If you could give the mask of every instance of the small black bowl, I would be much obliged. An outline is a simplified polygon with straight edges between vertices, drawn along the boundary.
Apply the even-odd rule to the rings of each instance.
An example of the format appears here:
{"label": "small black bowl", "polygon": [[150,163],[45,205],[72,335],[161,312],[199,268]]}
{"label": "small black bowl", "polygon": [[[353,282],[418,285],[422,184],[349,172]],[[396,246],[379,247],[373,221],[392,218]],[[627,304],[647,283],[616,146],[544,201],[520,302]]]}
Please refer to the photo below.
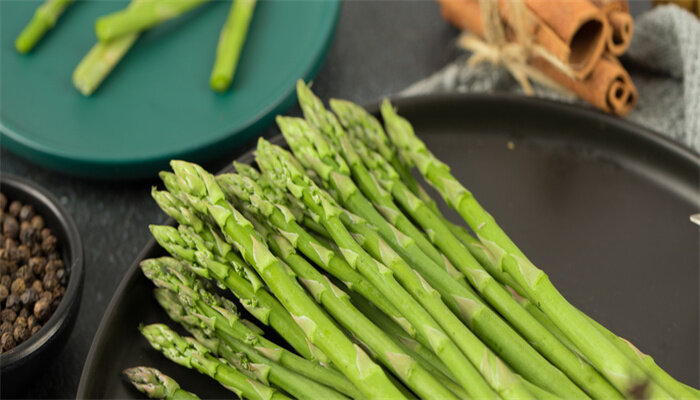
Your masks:
{"label": "small black bowl", "polygon": [[22,390],[36,372],[41,370],[65,342],[74,323],[79,307],[84,277],[84,255],[82,243],[75,223],[68,213],[60,204],[57,198],[28,180],[7,174],[0,174],[0,190],[6,195],[9,202],[16,200],[33,206],[36,214],[40,215],[56,237],[63,260],[69,274],[65,295],[54,312],[38,332],[27,340],[8,352],[0,354],[0,371],[2,394],[3,398],[20,395]]}

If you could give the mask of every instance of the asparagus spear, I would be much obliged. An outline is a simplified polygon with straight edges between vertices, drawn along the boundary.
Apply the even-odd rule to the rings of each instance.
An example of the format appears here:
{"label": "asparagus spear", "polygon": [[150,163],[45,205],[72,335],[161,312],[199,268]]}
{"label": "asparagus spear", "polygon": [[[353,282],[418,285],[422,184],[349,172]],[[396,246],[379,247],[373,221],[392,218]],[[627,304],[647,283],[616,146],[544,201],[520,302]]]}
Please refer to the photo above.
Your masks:
{"label": "asparagus spear", "polygon": [[140,366],[126,369],[122,372],[136,389],[145,394],[150,398],[172,400],[196,400],[200,398],[194,394],[180,388],[179,384],[175,380],[156,369],[151,367]]}
{"label": "asparagus spear", "polygon": [[[467,278],[473,287],[537,350],[565,373],[590,395],[596,398],[621,399],[621,394],[611,385],[589,364],[580,362],[579,358],[567,348],[516,301],[505,288],[488,273],[442,220],[402,182],[398,174],[388,162],[379,154],[366,147],[362,141],[353,138],[349,140],[349,144],[363,161],[366,167],[371,173],[375,182],[379,182],[384,188],[389,191],[407,213],[427,232],[431,240]],[[331,103],[336,113],[343,116],[343,121],[352,121],[353,115],[363,118],[361,113],[351,113],[351,103],[332,99]],[[367,124],[359,122],[349,126],[362,126]]]}
{"label": "asparagus spear", "polygon": [[[453,312],[472,328],[479,336],[519,373],[534,383],[567,398],[587,398],[586,394],[564,374],[552,365],[491,309],[467,286],[461,285],[448,270],[437,265],[418,248],[412,238],[403,234],[381,216],[348,176],[335,170],[344,168],[339,154],[318,135],[303,120],[284,117],[279,117],[277,122],[292,148],[309,167],[313,168],[341,194],[341,199],[349,209],[364,218],[377,228],[379,234],[361,224],[348,224],[349,229],[364,238],[362,245],[374,257],[393,269],[400,281],[405,287],[412,279],[415,289],[420,291],[422,286],[418,281],[411,266],[439,293],[452,311],[448,310],[439,298],[431,300],[431,306],[423,304],[444,328],[456,325],[463,326]],[[476,366],[476,358],[482,355],[474,352],[475,346],[485,347],[476,337],[468,337],[468,329],[447,331],[453,333],[452,338]],[[432,298],[424,293],[418,297],[426,301]],[[385,242],[391,245],[386,250],[382,247]],[[331,164],[330,159],[337,159],[341,161]],[[405,260],[411,261],[410,267]],[[415,298],[418,292],[412,292]]]}
{"label": "asparagus spear", "polygon": [[[268,220],[280,234],[284,236],[300,251],[316,264],[332,275],[344,282],[352,289],[373,302],[396,322],[411,336],[415,336],[415,328],[399,312],[384,295],[373,286],[368,280],[355,270],[339,255],[310,234],[297,224],[295,215],[284,205],[277,201],[272,208],[269,203],[274,199],[267,200],[271,190],[265,191],[252,180],[248,178],[233,174],[224,174],[216,178],[227,195],[248,204],[248,210],[255,213]],[[267,177],[261,176],[257,182],[263,184],[269,184]]]}
{"label": "asparagus spear", "polygon": [[355,398],[361,397],[359,391],[339,372],[303,358],[264,338],[260,329],[248,321],[240,319],[233,303],[205,289],[192,272],[174,259],[165,257],[145,260],[140,264],[144,274],[161,289],[155,291],[155,298],[173,320],[195,326],[205,330],[215,331],[218,337],[232,347],[237,348],[236,341],[245,343],[267,358],[301,375]]}
{"label": "asparagus spear", "polygon": [[303,257],[296,253],[294,246],[286,239],[280,235],[275,233],[265,224],[251,216],[248,218],[267,241],[270,248],[274,254],[285,262],[297,274],[298,278],[317,301],[324,306],[331,316],[363,343],[372,353],[383,364],[411,389],[418,395],[424,398],[449,399],[457,399],[446,389],[411,356],[407,353],[351,303],[348,295],[337,287],[325,276],[319,272]]}
{"label": "asparagus spear", "polygon": [[[121,60],[137,40],[141,32],[135,32],[114,39],[107,42],[98,41],[83,58],[75,69],[72,77],[73,85],[85,96],[91,95],[101,84]],[[148,0],[132,0],[127,8],[131,9]]]}
{"label": "asparagus spear", "polygon": [[[232,291],[248,311],[262,323],[270,326],[294,348],[303,356],[309,359],[317,359],[326,360],[325,355],[321,354],[307,343],[304,333],[294,321],[285,308],[266,289],[253,290],[250,284],[239,276],[228,263],[217,261],[214,256],[204,245],[202,240],[196,236],[195,232],[184,227],[179,230],[169,226],[150,225],[150,229],[154,238],[165,249],[174,256],[201,267],[190,269],[206,278],[212,277]],[[189,247],[182,236],[189,235],[189,240],[195,244],[194,248]]]}
{"label": "asparagus spear", "polygon": [[210,85],[213,90],[220,92],[226,91],[230,85],[236,70],[241,51],[246,38],[248,29],[257,0],[233,0],[229,14],[221,32],[217,48],[216,58],[211,75],[210,81]]}
{"label": "asparagus spear", "polygon": [[43,4],[38,7],[29,23],[24,27],[20,34],[16,39],[15,43],[15,47],[18,52],[24,54],[29,52],[44,35],[47,31],[54,27],[58,19],[68,6],[74,2],[74,0],[46,0]]}
{"label": "asparagus spear", "polygon": [[183,338],[163,324],[153,324],[146,326],[140,327],[141,333],[149,342],[153,348],[161,352],[169,359],[185,367],[197,370],[203,374],[207,375],[216,380],[225,387],[239,396],[254,400],[283,400],[289,398],[275,389],[247,377],[240,372],[212,356],[205,347],[192,338]]}
{"label": "asparagus spear", "polygon": [[[362,247],[358,245],[340,220],[341,211],[330,197],[319,189],[302,171],[295,167],[291,154],[261,138],[258,143],[257,161],[265,173],[276,174],[275,179],[286,186],[288,192],[301,199],[309,210],[319,219],[340,249],[342,254],[351,266],[356,269],[380,290],[429,342],[432,349],[450,370],[465,390],[474,398],[498,398],[475,367],[470,363],[433,318],[393,277],[392,271],[366,253]],[[497,377],[504,368],[497,368],[492,371]],[[493,365],[485,362],[480,365],[489,368]]]}
{"label": "asparagus spear", "polygon": [[320,399],[347,400],[347,398],[339,393],[292,371],[266,358],[245,344],[235,339],[231,339],[227,341],[221,340],[212,334],[196,326],[187,324],[176,316],[172,319],[181,323],[195,338],[214,354],[221,357],[245,374],[267,385],[274,385],[284,390],[295,398],[302,400],[315,400]]}
{"label": "asparagus spear", "polygon": [[[459,212],[462,217],[477,234],[480,240],[497,258],[496,266],[506,271],[525,291],[530,299],[537,304],[611,383],[625,395],[632,395],[649,382],[645,373],[623,354],[602,334],[579,314],[577,310],[561,296],[544,272],[531,263],[475,199],[472,194],[452,176],[447,165],[438,160],[415,135],[411,126],[406,120],[398,116],[392,106],[386,100],[381,108],[388,134],[401,153],[401,157],[411,165],[417,166],[422,175],[437,189],[449,205]],[[647,395],[664,399],[669,395],[654,384],[648,386]]]}
{"label": "asparagus spear", "polygon": [[362,349],[350,341],[344,334],[314,302],[287,272],[279,260],[270,252],[252,226],[241,214],[226,201],[223,193],[213,177],[199,166],[181,161],[173,161],[171,164],[177,176],[181,178],[182,189],[194,199],[198,197],[200,205],[205,204],[209,214],[226,235],[232,239],[245,260],[255,268],[270,289],[293,316],[311,342],[325,352],[331,359],[336,367],[354,383],[363,394],[370,398],[405,398],[388,380],[381,367],[374,363]]}
{"label": "asparagus spear", "polygon": [[98,18],[95,24],[95,31],[98,39],[103,42],[107,42],[122,36],[141,32],[157,25],[175,18],[206,2],[207,0],[146,0],[134,7],[130,7]]}
{"label": "asparagus spear", "polygon": [[[338,163],[336,171],[353,177],[362,191],[389,222],[405,234],[413,238],[420,249],[436,263],[446,269],[457,272],[425,236],[398,208],[394,203],[389,192],[385,191],[372,178],[359,157],[352,147],[346,134],[335,116],[326,110],[319,98],[315,96],[301,79],[297,83],[298,99],[306,120],[330,143],[326,143],[323,139],[312,142],[319,148],[319,152],[330,153],[334,152],[339,155],[331,158],[342,157],[347,164],[342,163]],[[347,165],[348,169],[343,168]]]}

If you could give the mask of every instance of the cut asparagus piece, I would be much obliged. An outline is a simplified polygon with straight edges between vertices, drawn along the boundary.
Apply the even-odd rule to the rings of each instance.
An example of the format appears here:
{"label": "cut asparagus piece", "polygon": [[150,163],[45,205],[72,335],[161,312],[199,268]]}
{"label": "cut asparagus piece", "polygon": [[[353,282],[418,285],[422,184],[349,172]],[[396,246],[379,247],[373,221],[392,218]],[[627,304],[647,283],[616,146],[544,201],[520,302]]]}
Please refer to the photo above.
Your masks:
{"label": "cut asparagus piece", "polygon": [[103,42],[107,42],[126,35],[138,33],[162,23],[178,17],[183,14],[208,1],[209,0],[145,0],[134,7],[128,7],[122,10],[98,18],[95,24],[95,31],[98,39]]}
{"label": "cut asparagus piece", "polygon": [[[265,173],[274,174],[273,179],[286,187],[289,193],[302,200],[311,213],[319,219],[340,249],[347,262],[377,287],[429,342],[432,349],[450,370],[465,390],[475,398],[498,398],[496,394],[489,386],[476,368],[471,364],[427,311],[394,279],[392,271],[386,266],[372,258],[353,238],[340,220],[341,211],[330,197],[321,190],[301,170],[294,166],[293,156],[279,147],[273,145],[261,138],[258,143],[257,154],[257,162]],[[503,369],[495,369],[496,374]]]}
{"label": "cut asparagus piece", "polygon": [[151,367],[140,366],[126,369],[122,372],[136,389],[150,398],[156,399],[177,400],[197,400],[200,398],[192,393],[181,389],[179,385],[175,380],[156,369]]}
{"label": "cut asparagus piece", "polygon": [[214,219],[221,230],[230,237],[246,261],[255,268],[270,289],[295,319],[311,342],[326,353],[338,369],[355,384],[360,391],[369,398],[395,398],[400,399],[405,398],[389,380],[380,366],[374,363],[362,349],[350,341],[345,335],[306,293],[302,287],[291,277],[283,265],[269,250],[251,224],[233,207],[226,201],[225,196],[212,175],[197,165],[181,161],[171,161],[174,172],[180,179],[179,183],[185,193],[190,195],[200,212],[205,212]]}
{"label": "cut asparagus piece", "polygon": [[303,358],[264,338],[260,329],[248,321],[241,320],[233,303],[209,291],[196,279],[195,275],[180,262],[172,258],[147,259],[141,263],[142,272],[159,288],[155,292],[155,298],[173,320],[195,326],[208,331],[215,331],[220,338],[232,347],[236,347],[235,340],[244,343],[269,359],[297,373],[354,398],[362,397],[359,391],[339,372]]}
{"label": "cut asparagus piece", "polygon": [[[102,83],[130,49],[136,41],[140,35],[140,32],[135,32],[114,39],[107,42],[102,42],[98,41],[83,58],[74,70],[72,78],[73,85],[85,96],[91,95]],[[132,0],[127,8],[134,8],[148,0]]]}
{"label": "cut asparagus piece", "polygon": [[68,6],[74,2],[74,0],[47,0],[37,8],[30,21],[23,29],[15,41],[15,47],[18,52],[24,54],[32,50],[41,38],[45,35],[47,31],[54,27],[58,19],[63,13]]}
{"label": "cut asparagus piece", "polygon": [[236,69],[257,1],[258,0],[233,0],[228,17],[222,29],[217,47],[216,57],[210,79],[210,85],[212,89],[219,92],[223,92],[228,89],[235,74]]}
{"label": "cut asparagus piece", "polygon": [[[590,364],[583,362],[518,303],[503,286],[488,273],[442,220],[402,182],[400,177],[391,165],[378,153],[366,147],[357,135],[349,141],[350,145],[363,161],[367,169],[371,171],[374,181],[379,183],[392,194],[406,212],[427,232],[429,237],[458,269],[466,276],[473,288],[513,326],[531,345],[591,396],[595,398],[622,399],[622,395],[599,374]],[[343,121],[352,121],[352,115],[345,115],[350,108],[347,102],[332,100],[331,103],[338,114],[343,114]],[[366,124],[356,123],[349,126],[361,126]]]}
{"label": "cut asparagus piece", "polygon": [[195,369],[201,373],[209,376],[219,382],[224,387],[242,397],[253,400],[285,400],[289,398],[280,392],[248,377],[209,354],[208,350],[201,344],[192,338],[183,338],[163,324],[154,324],[140,327],[141,333],[149,342],[153,348],[161,352],[171,361],[188,368]]}
{"label": "cut asparagus piece", "polygon": [[668,394],[655,384],[649,384],[649,380],[645,373],[615,347],[612,343],[583,317],[578,312],[554,287],[545,273],[528,260],[525,256],[495,222],[494,218],[485,211],[470,192],[453,177],[448,166],[437,159],[415,135],[411,126],[406,120],[398,116],[389,102],[385,101],[382,105],[381,110],[388,134],[404,160],[412,166],[416,166],[425,179],[435,187],[449,205],[454,208],[477,234],[480,240],[496,258],[494,265],[505,271],[525,290],[529,299],[545,312],[601,373],[619,390],[626,396],[637,395],[640,388],[647,388],[645,395],[651,398],[668,398]]}
{"label": "cut asparagus piece", "polygon": [[[377,232],[361,224],[349,224],[348,228],[363,238],[362,246],[375,258],[391,268],[404,286],[408,289],[409,282],[413,284],[411,294],[422,301],[430,301],[430,305],[422,304],[450,335],[475,366],[483,355],[474,351],[475,346],[485,347],[481,340],[497,351],[501,358],[528,380],[566,398],[589,398],[567,376],[551,364],[485,303],[467,286],[460,284],[449,270],[434,263],[416,244],[414,240],[397,229],[382,217],[347,175],[336,171],[345,165],[340,155],[303,120],[286,117],[278,117],[278,123],[283,134],[302,163],[313,169],[339,193],[343,204],[377,228]],[[442,299],[426,295],[419,278],[441,295]],[[469,336],[471,333],[454,315],[459,316],[482,340]],[[495,388],[503,394],[508,392],[508,385]],[[516,391],[524,392],[523,388],[515,381]],[[503,383],[492,379],[491,385]],[[456,325],[465,329],[452,329]],[[451,311],[446,308],[443,301],[450,307]],[[346,225],[351,219],[343,220]]]}

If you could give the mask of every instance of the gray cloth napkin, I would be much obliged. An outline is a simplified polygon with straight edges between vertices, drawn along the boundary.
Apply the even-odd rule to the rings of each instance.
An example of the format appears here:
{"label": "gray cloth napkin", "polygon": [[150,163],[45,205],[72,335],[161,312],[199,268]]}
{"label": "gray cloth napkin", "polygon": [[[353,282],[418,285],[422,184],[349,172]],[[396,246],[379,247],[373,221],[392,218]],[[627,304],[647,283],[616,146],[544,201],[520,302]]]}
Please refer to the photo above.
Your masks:
{"label": "gray cloth napkin", "polygon": [[[656,8],[638,17],[635,22],[635,32],[631,45],[622,60],[639,92],[638,102],[635,109],[625,118],[672,138],[700,154],[700,23],[696,17],[673,4]],[[411,95],[434,92],[483,92],[492,91],[523,92],[518,83],[503,68],[497,68],[485,63],[472,67],[466,65],[466,57],[461,57],[431,76],[412,85],[400,94]],[[572,97],[542,86],[535,85],[535,95],[563,101],[585,103]]]}

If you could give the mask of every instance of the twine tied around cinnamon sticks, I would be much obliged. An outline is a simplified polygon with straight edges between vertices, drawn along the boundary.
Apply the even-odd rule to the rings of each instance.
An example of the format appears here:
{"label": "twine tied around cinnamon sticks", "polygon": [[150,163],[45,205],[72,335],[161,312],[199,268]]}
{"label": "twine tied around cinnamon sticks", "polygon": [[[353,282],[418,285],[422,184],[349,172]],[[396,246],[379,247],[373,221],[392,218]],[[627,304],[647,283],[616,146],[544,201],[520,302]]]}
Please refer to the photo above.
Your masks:
{"label": "twine tied around cinnamon sticks", "polygon": [[459,39],[459,46],[474,52],[468,62],[471,65],[487,62],[506,68],[522,87],[526,94],[533,95],[532,81],[560,91],[572,93],[604,111],[625,116],[636,103],[637,92],[627,72],[615,57],[627,49],[633,30],[633,21],[629,15],[627,0],[569,0],[563,1],[541,0],[435,0],[440,3],[443,17],[465,32]]}
{"label": "twine tied around cinnamon sticks", "polygon": [[484,40],[471,32],[463,32],[458,40],[458,44],[463,48],[473,53],[467,61],[468,65],[473,66],[483,62],[489,62],[494,65],[505,67],[521,86],[525,94],[530,96],[535,94],[529,80],[534,81],[564,93],[572,93],[529,65],[530,58],[534,55],[541,57],[549,62],[564,75],[573,79],[574,73],[571,68],[563,63],[543,47],[535,43],[532,36],[524,27],[525,5],[522,0],[511,0],[511,7],[513,26],[512,30],[516,40],[508,41],[506,35],[506,27],[501,18],[499,9],[498,0],[479,0],[481,14],[483,25]]}

